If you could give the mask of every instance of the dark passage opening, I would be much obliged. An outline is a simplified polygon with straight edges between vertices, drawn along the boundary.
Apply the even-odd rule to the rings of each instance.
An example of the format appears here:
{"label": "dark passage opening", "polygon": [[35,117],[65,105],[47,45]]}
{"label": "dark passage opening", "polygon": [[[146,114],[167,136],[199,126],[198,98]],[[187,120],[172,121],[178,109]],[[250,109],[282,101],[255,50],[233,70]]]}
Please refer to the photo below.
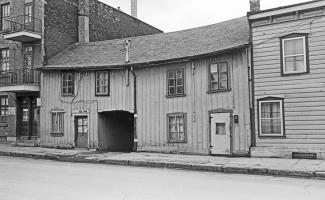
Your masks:
{"label": "dark passage opening", "polygon": [[131,152],[133,148],[134,140],[134,114],[124,111],[113,111],[111,112],[106,112],[99,114],[98,128],[99,146],[100,150],[112,151],[125,152]]}

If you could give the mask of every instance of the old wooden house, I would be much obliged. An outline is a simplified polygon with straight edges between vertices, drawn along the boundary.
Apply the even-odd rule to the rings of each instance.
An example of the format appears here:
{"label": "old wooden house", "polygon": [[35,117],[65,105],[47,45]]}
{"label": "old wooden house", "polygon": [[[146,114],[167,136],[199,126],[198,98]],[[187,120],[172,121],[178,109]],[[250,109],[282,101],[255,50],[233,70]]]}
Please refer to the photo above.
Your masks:
{"label": "old wooden house", "polygon": [[152,35],[74,45],[50,60],[47,65],[41,68],[41,96],[42,100],[41,113],[41,146],[66,147],[96,148],[112,151],[127,151],[182,152],[201,154],[248,155],[251,142],[249,75],[249,31],[247,18],[243,17],[213,25],[176,32],[156,34]]}
{"label": "old wooden house", "polygon": [[97,0],[0,0],[0,32],[2,35],[0,38],[0,142],[15,142],[24,145],[37,145],[39,141],[40,113],[40,72],[34,69],[41,65],[61,51],[69,46],[79,42],[95,41],[150,34],[156,33],[160,33],[161,31],[119,10],[109,6]]}
{"label": "old wooden house", "polygon": [[251,29],[252,43],[252,71],[254,82],[253,99],[255,114],[254,118],[255,126],[252,156],[270,157],[325,158],[325,96],[324,83],[325,73],[324,69],[325,63],[324,59],[325,55],[325,1],[316,0],[293,5],[261,11],[257,8],[248,14]]}

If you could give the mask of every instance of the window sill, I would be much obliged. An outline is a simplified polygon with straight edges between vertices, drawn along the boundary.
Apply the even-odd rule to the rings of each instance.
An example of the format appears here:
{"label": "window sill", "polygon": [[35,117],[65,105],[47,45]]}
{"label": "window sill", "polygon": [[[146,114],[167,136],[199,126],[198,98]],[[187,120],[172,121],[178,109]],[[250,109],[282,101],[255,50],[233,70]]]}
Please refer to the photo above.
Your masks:
{"label": "window sill", "polygon": [[212,94],[221,93],[230,92],[231,90],[232,89],[228,89],[226,90],[221,90],[211,91],[211,90],[206,93],[208,94]]}
{"label": "window sill", "polygon": [[109,94],[95,94],[96,97],[109,97],[111,95]]}
{"label": "window sill", "polygon": [[171,142],[173,141],[168,141],[168,144],[187,144],[187,141],[177,142],[173,142],[175,141]]}
{"label": "window sill", "polygon": [[74,97],[74,94],[61,94],[62,97]]}
{"label": "window sill", "polygon": [[284,73],[280,75],[284,77],[291,76],[297,76],[302,75],[309,74],[309,72],[294,72],[290,73]]}
{"label": "window sill", "polygon": [[52,133],[54,132],[50,133],[51,137],[62,137],[65,135],[62,133]]}
{"label": "window sill", "polygon": [[259,135],[258,138],[261,139],[286,139],[286,136],[276,135],[272,136],[268,136],[262,135],[264,136]]}
{"label": "window sill", "polygon": [[182,94],[180,95],[167,95],[164,97],[169,98],[177,98],[186,97],[186,94]]}

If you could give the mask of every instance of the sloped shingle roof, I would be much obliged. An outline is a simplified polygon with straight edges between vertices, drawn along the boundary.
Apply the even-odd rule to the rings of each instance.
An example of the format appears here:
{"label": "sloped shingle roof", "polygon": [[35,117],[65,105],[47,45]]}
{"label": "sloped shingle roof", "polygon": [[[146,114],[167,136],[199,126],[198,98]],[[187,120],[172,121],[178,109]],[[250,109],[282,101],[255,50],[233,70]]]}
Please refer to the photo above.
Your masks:
{"label": "sloped shingle roof", "polygon": [[[178,59],[191,57],[213,53],[247,45],[249,40],[249,29],[248,22],[246,17],[239,18],[219,23],[207,26],[169,33],[163,33],[151,35],[127,38],[131,40],[130,57],[130,61],[128,65],[132,65],[147,63],[152,63]],[[82,45],[78,44],[71,46],[55,57],[48,61],[48,65],[41,67],[44,69],[66,69],[73,68],[107,66],[105,67],[121,66],[126,65],[125,60],[125,53],[122,51],[125,38],[124,39],[110,40],[90,43]]]}

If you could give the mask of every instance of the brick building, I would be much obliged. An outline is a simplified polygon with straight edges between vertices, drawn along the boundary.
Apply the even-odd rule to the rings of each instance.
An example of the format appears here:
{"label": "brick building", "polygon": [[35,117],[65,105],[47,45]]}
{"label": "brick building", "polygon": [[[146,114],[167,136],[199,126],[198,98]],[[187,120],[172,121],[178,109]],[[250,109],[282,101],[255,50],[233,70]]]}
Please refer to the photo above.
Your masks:
{"label": "brick building", "polygon": [[0,37],[0,53],[1,57],[0,74],[0,141],[14,142],[18,140],[22,142],[38,143],[39,133],[40,110],[38,106],[42,103],[39,98],[39,93],[41,85],[40,73],[34,69],[43,65],[49,59],[56,55],[69,46],[78,43],[85,43],[95,41],[106,40],[160,33],[161,31],[139,20],[96,0],[0,0],[0,27],[2,35]]}

